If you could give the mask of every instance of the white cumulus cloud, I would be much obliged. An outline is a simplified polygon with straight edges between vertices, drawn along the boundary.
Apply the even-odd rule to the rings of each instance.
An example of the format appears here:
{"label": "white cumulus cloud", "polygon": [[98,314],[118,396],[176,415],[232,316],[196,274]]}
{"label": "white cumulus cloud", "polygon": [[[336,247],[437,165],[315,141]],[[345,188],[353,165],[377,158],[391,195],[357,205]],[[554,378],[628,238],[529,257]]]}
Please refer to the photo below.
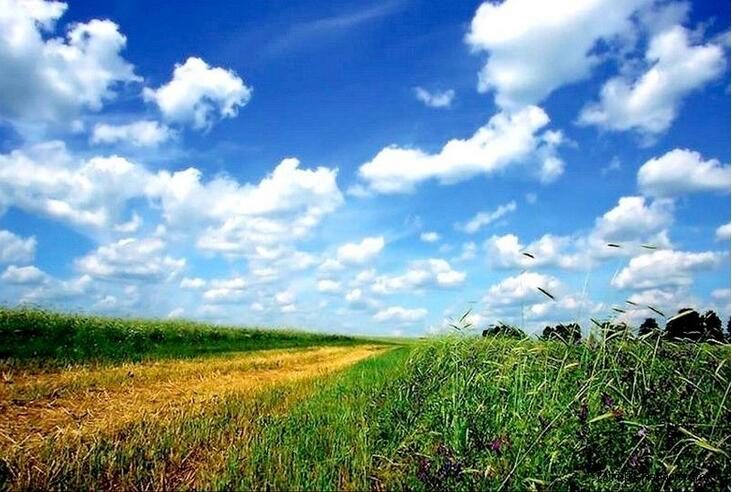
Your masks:
{"label": "white cumulus cloud", "polygon": [[0,277],[2,281],[9,284],[22,285],[36,285],[46,283],[50,278],[46,273],[34,266],[30,265],[31,266],[18,267],[14,265],[9,265]]}
{"label": "white cumulus cloud", "polygon": [[466,41],[475,52],[485,52],[488,60],[479,75],[478,89],[483,92],[495,91],[496,103],[503,108],[514,109],[525,105],[538,103],[559,87],[587,78],[601,59],[594,49],[601,40],[608,43],[632,30],[631,16],[642,6],[651,4],[653,0],[555,0],[548,2],[529,0],[507,0],[503,2],[485,2],[481,4],[472,20]]}
{"label": "white cumulus cloud", "polygon": [[25,263],[33,260],[37,243],[35,236],[23,238],[7,230],[0,230],[0,263]]}
{"label": "white cumulus cloud", "polygon": [[[204,183],[200,169],[192,168],[172,173],[163,170],[148,184],[147,193],[160,199],[164,219],[172,228],[201,228],[197,244],[200,249],[231,255],[255,254],[268,248],[284,252],[283,245],[304,237],[318,224],[324,216],[332,212],[344,201],[336,182],[337,170],[321,167],[314,169],[300,169],[298,160],[290,158],[284,160],[267,176],[256,184],[240,183],[223,175]],[[298,255],[290,259],[312,263],[316,260]]]}
{"label": "white cumulus cloud", "polygon": [[142,120],[131,123],[122,125],[115,125],[100,123],[94,126],[90,140],[91,144],[110,144],[119,143],[128,144],[137,147],[147,147],[156,146],[172,138],[176,133],[168,127],[152,120]]}
{"label": "white cumulus cloud", "polygon": [[579,123],[596,125],[613,130],[635,130],[649,134],[658,134],[668,129],[678,113],[682,99],[692,91],[701,87],[721,75],[725,68],[724,50],[718,44],[692,45],[691,34],[681,26],[677,25],[654,36],[644,57],[649,69],[635,80],[622,76],[612,78],[603,85],[599,102],[588,105],[581,111]]}
{"label": "white cumulus cloud", "polygon": [[75,158],[68,152],[64,143],[59,141],[51,141],[15,150],[8,154],[0,154],[0,209],[13,205],[26,211],[46,216],[81,227],[98,228],[109,226],[121,216],[126,202],[132,198],[143,195],[151,176],[149,172],[140,166],[119,156],[95,157],[84,160]]}
{"label": "white cumulus cloud", "polygon": [[694,273],[701,271],[710,270],[716,267],[721,263],[724,256],[722,253],[710,251],[700,252],[690,252],[670,250],[659,250],[651,253],[638,256],[631,259],[628,265],[619,272],[612,282],[613,287],[624,289],[649,289],[672,286],[688,286],[692,284]]}
{"label": "white cumulus cloud", "polygon": [[410,262],[409,266],[405,273],[398,275],[385,275],[375,276],[371,281],[371,291],[380,294],[391,294],[395,292],[432,287],[452,288],[462,284],[467,276],[465,272],[454,270],[446,259],[432,258],[425,260],[417,260]]}
{"label": "white cumulus cloud", "polygon": [[398,322],[411,323],[419,321],[423,319],[427,316],[428,312],[426,309],[422,308],[411,309],[398,306],[392,306],[378,311],[373,317],[373,319],[379,322],[396,321]]}
{"label": "white cumulus cloud", "polygon": [[157,89],[145,88],[142,94],[146,100],[155,102],[166,120],[179,123],[190,123],[194,129],[209,129],[217,118],[231,118],[236,116],[239,108],[247,104],[253,92],[235,72],[218,67],[211,67],[202,59],[190,56],[184,63],[175,66],[171,81]]}
{"label": "white cumulus cloud", "polygon": [[185,277],[181,280],[180,287],[186,289],[200,289],[206,285],[206,280],[201,278],[193,277],[194,278],[189,277]]}
{"label": "white cumulus cloud", "polygon": [[617,243],[632,241],[639,241],[663,230],[670,226],[673,221],[673,202],[665,199],[659,199],[647,202],[645,198],[640,196],[626,196],[619,199],[617,205],[597,219],[591,238],[598,243],[610,242]]}
{"label": "white cumulus cloud", "polygon": [[384,249],[385,242],[383,237],[378,236],[376,237],[368,237],[357,243],[348,243],[339,247],[337,251],[337,258],[339,262],[346,264],[362,264],[370,260],[380,253]]}
{"label": "white cumulus cloud", "polygon": [[420,234],[420,240],[427,243],[433,243],[438,241],[442,238],[441,237],[439,233],[432,231],[428,231],[430,232],[424,232]]}
{"label": "white cumulus cloud", "polygon": [[166,245],[164,241],[158,238],[126,238],[112,243],[100,246],[94,251],[87,255],[75,260],[75,267],[81,273],[94,278],[113,280],[155,282],[164,281],[174,276],[184,268],[186,263],[185,258],[173,258],[165,252]]}
{"label": "white cumulus cloud", "polygon": [[221,279],[212,279],[210,283],[210,288],[205,291],[203,297],[208,303],[215,304],[219,304],[235,302],[240,302],[246,295],[247,282],[241,277],[236,276],[231,278]]}
{"label": "white cumulus cloud", "polygon": [[93,19],[88,22],[71,24],[63,37],[53,37],[57,22],[67,9],[67,3],[38,0],[0,0],[0,115],[12,120],[35,121],[64,121],[83,109],[98,111],[106,101],[114,98],[116,85],[140,80],[134,73],[134,68],[120,54],[126,44],[126,38],[113,21]]}
{"label": "white cumulus cloud", "polygon": [[719,241],[729,241],[731,236],[731,232],[732,228],[730,222],[719,226],[715,232],[715,239]]}
{"label": "white cumulus cloud", "polygon": [[556,178],[563,170],[563,163],[555,156],[555,148],[564,140],[560,132],[550,131],[538,134],[549,122],[547,114],[539,107],[531,106],[512,113],[497,113],[469,139],[454,139],[445,144],[441,151],[435,154],[429,154],[419,149],[390,146],[383,149],[370,161],[360,166],[358,174],[371,190],[380,193],[411,193],[417,184],[433,179],[443,184],[451,184],[466,180],[481,174],[493,174],[510,166],[527,161],[537,161],[540,165],[537,176],[543,180]]}
{"label": "white cumulus cloud", "polygon": [[562,268],[576,268],[584,263],[576,253],[568,253],[568,249],[573,243],[570,237],[545,234],[535,241],[526,245],[522,244],[517,236],[512,234],[498,236],[494,235],[486,241],[485,246],[489,261],[496,266],[504,268],[526,268],[548,266],[556,266]]}
{"label": "white cumulus cloud", "polygon": [[340,282],[329,279],[323,279],[317,282],[317,288],[318,292],[332,294],[340,292],[341,288]]}
{"label": "white cumulus cloud", "polygon": [[555,277],[534,272],[523,272],[517,275],[508,277],[491,286],[484,298],[484,302],[489,306],[493,307],[504,306],[513,306],[523,302],[544,302],[548,298],[538,289],[541,288],[556,296],[562,288],[561,282]]}
{"label": "white cumulus cloud", "polygon": [[653,196],[669,197],[698,192],[711,192],[730,193],[730,165],[722,165],[719,161],[712,159],[705,161],[699,153],[685,149],[675,149],[659,157],[650,159],[640,167],[637,177],[640,189],[646,194]]}

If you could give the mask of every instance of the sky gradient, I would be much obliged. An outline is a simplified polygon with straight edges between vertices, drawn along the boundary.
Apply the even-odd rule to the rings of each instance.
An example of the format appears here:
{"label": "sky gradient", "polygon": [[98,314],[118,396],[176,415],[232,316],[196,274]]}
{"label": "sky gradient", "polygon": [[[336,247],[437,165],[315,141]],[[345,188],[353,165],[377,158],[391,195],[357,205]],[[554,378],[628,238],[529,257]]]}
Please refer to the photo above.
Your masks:
{"label": "sky gradient", "polygon": [[23,304],[123,316],[180,317],[241,325],[286,326],[354,334],[423,335],[447,330],[451,320],[471,308],[470,322],[481,328],[496,322],[513,323],[534,334],[549,323],[614,318],[635,324],[656,315],[649,305],[669,315],[682,307],[716,310],[726,320],[730,311],[730,17],[728,3],[637,0],[559,0],[549,5],[528,0],[432,2],[417,0],[358,2],[163,2],[152,9],[147,2],[0,0],[0,300],[7,305]]}

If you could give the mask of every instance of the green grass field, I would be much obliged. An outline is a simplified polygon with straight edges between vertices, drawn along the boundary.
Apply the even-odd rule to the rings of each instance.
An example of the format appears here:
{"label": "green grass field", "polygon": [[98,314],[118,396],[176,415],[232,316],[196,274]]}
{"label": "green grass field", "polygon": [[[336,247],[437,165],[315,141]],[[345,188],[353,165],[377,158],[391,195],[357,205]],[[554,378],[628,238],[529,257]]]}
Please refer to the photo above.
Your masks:
{"label": "green grass field", "polygon": [[[172,338],[165,350],[149,349],[144,362],[130,362],[130,345],[117,357],[112,347],[103,353],[112,366],[105,370],[136,375],[128,380],[95,376],[97,369],[80,367],[71,383],[64,369],[35,367],[27,373],[6,365],[0,413],[21,415],[43,405],[63,406],[65,395],[88,398],[93,411],[100,385],[107,395],[153,395],[173,384],[180,404],[169,398],[151,411],[93,428],[94,418],[78,412],[69,427],[50,432],[47,438],[6,441],[0,447],[0,489],[38,489],[365,490],[720,490],[730,488],[730,345],[673,343],[657,339],[590,342],[574,345],[546,341],[454,336],[367,348],[352,343],[338,348],[296,348],[255,352],[238,340],[228,351],[250,350],[244,354],[191,355],[192,340],[219,331],[187,324],[173,324],[188,334],[178,351]],[[40,377],[59,382],[56,389],[17,405],[23,394],[31,394]],[[13,440],[17,429],[9,424],[1,437]],[[138,323],[117,321],[115,325],[122,332]],[[186,356],[160,365],[161,357]],[[160,378],[167,378],[167,386],[154,386]],[[92,334],[92,329],[81,326],[78,331]],[[315,369],[331,364],[326,373]]]}
{"label": "green grass field", "polygon": [[0,359],[13,359],[17,361],[64,364],[77,362],[142,360],[146,359],[189,357],[207,354],[260,350],[265,349],[367,343],[365,339],[337,335],[309,333],[295,330],[272,330],[213,326],[195,322],[172,320],[161,321],[111,318],[87,315],[72,315],[33,309],[0,309]]}

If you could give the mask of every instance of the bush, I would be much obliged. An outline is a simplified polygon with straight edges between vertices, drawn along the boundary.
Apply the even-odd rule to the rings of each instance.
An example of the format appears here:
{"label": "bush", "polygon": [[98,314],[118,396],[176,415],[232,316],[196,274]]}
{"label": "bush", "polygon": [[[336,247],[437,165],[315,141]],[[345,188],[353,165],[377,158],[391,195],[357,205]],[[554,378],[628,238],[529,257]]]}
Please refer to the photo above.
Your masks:
{"label": "bush", "polygon": [[660,334],[661,332],[660,328],[655,318],[646,318],[639,328],[638,332],[639,336],[643,336],[651,333],[655,333]]}
{"label": "bush", "polygon": [[712,340],[721,342],[725,341],[725,336],[722,330],[721,321],[714,311],[708,311],[703,315],[690,308],[683,308],[678,311],[678,313],[667,322],[665,334],[670,339],[675,340],[708,341]]}
{"label": "bush", "polygon": [[508,337],[511,338],[522,339],[527,337],[525,333],[520,329],[510,325],[500,324],[484,330],[483,329],[482,335],[483,337],[492,336]]}
{"label": "bush", "polygon": [[571,323],[566,325],[562,324],[559,324],[553,327],[549,326],[546,326],[542,333],[541,339],[546,340],[559,340],[565,343],[571,343],[575,344],[581,342],[582,336],[581,327],[576,323]]}

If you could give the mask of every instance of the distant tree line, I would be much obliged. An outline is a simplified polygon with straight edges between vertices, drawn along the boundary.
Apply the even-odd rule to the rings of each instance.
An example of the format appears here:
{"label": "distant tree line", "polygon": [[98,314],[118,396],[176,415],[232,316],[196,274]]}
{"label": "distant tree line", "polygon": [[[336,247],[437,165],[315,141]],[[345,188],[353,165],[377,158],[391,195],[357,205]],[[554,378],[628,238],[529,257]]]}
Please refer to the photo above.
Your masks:
{"label": "distant tree line", "polygon": [[[703,314],[689,308],[685,308],[680,310],[666,322],[665,328],[662,330],[655,318],[646,318],[638,328],[637,333],[628,325],[624,323],[601,322],[593,321],[606,337],[631,337],[635,336],[649,338],[656,336],[675,341],[681,341],[704,342],[709,341],[730,342],[730,321],[728,321],[726,333],[722,328],[722,321],[714,311],[710,310]],[[545,327],[539,339],[546,340],[558,340],[570,344],[579,343],[582,339],[582,331],[580,325],[576,323],[569,323]],[[499,325],[483,330],[482,335],[486,337],[491,336],[501,336],[515,338],[525,338],[526,334],[519,328],[504,324]]]}

